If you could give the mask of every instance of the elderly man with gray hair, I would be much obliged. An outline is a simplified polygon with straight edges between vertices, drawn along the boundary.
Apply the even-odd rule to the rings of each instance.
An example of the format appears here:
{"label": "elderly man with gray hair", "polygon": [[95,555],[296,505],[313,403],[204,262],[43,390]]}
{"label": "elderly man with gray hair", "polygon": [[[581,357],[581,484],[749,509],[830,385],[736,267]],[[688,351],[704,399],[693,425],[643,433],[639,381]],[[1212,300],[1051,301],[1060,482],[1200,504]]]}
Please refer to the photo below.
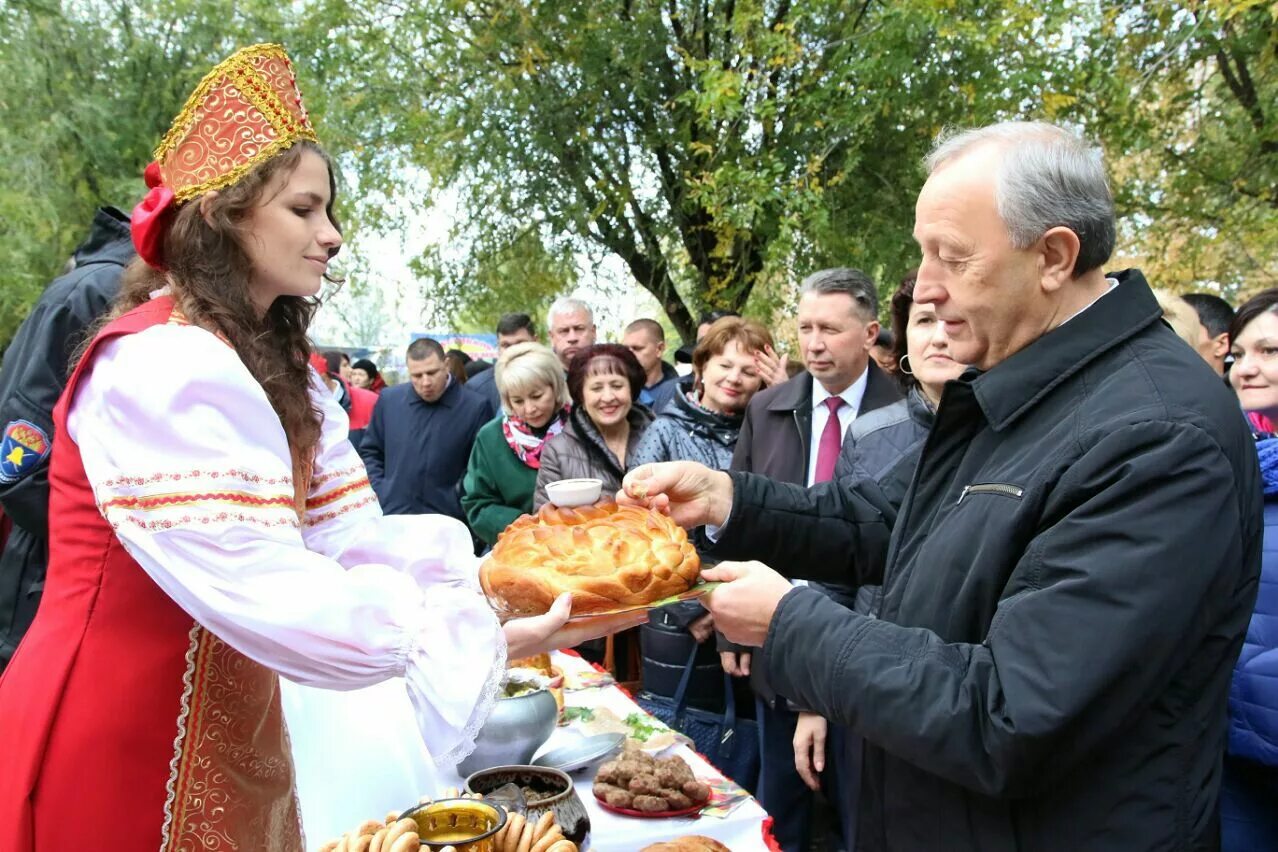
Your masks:
{"label": "elderly man with gray hair", "polygon": [[[756,660],[778,690],[864,737],[857,845],[862,850],[1090,850],[1211,849],[1219,847],[1218,799],[1230,677],[1256,597],[1262,529],[1261,485],[1251,438],[1215,374],[1161,322],[1161,311],[1139,271],[1103,274],[1114,244],[1114,211],[1100,153],[1067,131],[1045,123],[1007,123],[946,137],[930,155],[913,231],[923,255],[913,299],[934,306],[956,360],[974,366],[945,389],[931,435],[920,449],[913,481],[899,508],[867,481],[839,481],[808,489],[677,463],[636,469],[623,490],[669,510],[684,525],[717,524],[717,555],[762,562],[724,563],[704,575],[722,582],[707,603],[720,630],[733,640],[763,646]],[[878,618],[856,614],[776,573],[761,561],[797,578],[884,583]]]}
{"label": "elderly man with gray hair", "polygon": [[547,327],[552,349],[559,358],[566,371],[574,355],[596,344],[596,326],[591,308],[584,302],[575,298],[563,297],[556,300],[548,310]]}

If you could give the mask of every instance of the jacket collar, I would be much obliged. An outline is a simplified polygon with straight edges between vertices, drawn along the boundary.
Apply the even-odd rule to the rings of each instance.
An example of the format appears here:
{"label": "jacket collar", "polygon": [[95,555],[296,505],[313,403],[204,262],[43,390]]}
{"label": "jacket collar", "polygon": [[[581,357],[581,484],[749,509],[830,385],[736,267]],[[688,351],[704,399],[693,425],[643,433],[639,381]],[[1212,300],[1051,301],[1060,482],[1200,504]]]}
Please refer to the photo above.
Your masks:
{"label": "jacket collar", "polygon": [[446,389],[439,399],[434,402],[427,402],[409,385],[412,400],[419,404],[433,408],[436,407],[451,408],[455,407],[463,390],[461,385],[450,377]]}
{"label": "jacket collar", "polygon": [[1162,312],[1142,274],[1135,268],[1108,276],[1118,280],[1119,285],[1091,307],[1035,341],[985,373],[970,370],[959,380],[969,382],[989,425],[997,431],[1008,427],[1050,392],[1106,352],[1120,345],[1160,319]]}
{"label": "jacket collar", "polygon": [[902,398],[902,392],[896,381],[879,367],[873,358],[869,358],[867,384],[858,415],[890,405]]}
{"label": "jacket collar", "polygon": [[[618,461],[609,448],[603,437],[585,412],[584,408],[574,405],[570,411],[569,420],[563,430],[579,441],[601,451],[613,467],[619,470]],[[647,426],[654,419],[649,409],[641,405],[633,404],[627,416],[627,421],[630,428],[628,447],[633,447],[635,443]]]}
{"label": "jacket collar", "polygon": [[767,405],[767,409],[771,411],[789,411],[810,409],[812,396],[812,376],[805,370],[777,387],[776,391]]}
{"label": "jacket collar", "polygon": [[129,217],[114,207],[101,207],[95,212],[88,237],[75,249],[74,254],[77,267],[92,263],[112,263],[124,266],[129,264],[135,256],[131,235]]}
{"label": "jacket collar", "polygon": [[711,438],[728,447],[732,447],[737,439],[744,417],[744,413],[733,416],[713,412],[691,401],[687,395],[692,389],[692,381],[679,383],[670,403],[663,412],[663,416],[687,425],[689,429]]}
{"label": "jacket collar", "polygon": [[661,361],[662,376],[658,381],[651,385],[646,385],[644,389],[650,389],[671,380],[678,380],[680,377],[674,366],[667,362]]}

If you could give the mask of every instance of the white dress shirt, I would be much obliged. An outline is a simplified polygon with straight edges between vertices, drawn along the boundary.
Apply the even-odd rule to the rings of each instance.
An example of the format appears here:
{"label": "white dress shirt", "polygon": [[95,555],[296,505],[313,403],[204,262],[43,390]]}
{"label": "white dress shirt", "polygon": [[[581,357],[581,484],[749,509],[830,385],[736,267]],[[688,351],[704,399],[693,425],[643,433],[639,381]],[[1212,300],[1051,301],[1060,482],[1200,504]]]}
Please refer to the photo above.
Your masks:
{"label": "white dress shirt", "polygon": [[[810,448],[806,481],[807,486],[813,486],[815,478],[820,440],[830,416],[829,409],[825,401],[833,395],[826,390],[814,376],[812,380],[812,412],[809,444]],[[846,403],[839,410],[840,432],[845,435],[848,428],[856,417],[864,396],[868,380],[868,364],[857,379],[839,395]]]}

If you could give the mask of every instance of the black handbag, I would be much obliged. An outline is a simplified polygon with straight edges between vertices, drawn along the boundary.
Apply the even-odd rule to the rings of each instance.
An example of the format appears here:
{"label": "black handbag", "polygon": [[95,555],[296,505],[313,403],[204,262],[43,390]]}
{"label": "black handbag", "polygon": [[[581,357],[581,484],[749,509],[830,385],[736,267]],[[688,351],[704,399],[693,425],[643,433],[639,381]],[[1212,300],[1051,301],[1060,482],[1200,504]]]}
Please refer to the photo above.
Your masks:
{"label": "black handbag", "polygon": [[721,714],[686,706],[697,650],[694,644],[673,699],[644,691],[639,694],[637,701],[644,710],[693,741],[695,749],[725,775],[747,789],[756,789],[760,767],[760,747],[758,727],[756,721],[737,718],[734,691],[730,676],[724,672],[725,711]]}

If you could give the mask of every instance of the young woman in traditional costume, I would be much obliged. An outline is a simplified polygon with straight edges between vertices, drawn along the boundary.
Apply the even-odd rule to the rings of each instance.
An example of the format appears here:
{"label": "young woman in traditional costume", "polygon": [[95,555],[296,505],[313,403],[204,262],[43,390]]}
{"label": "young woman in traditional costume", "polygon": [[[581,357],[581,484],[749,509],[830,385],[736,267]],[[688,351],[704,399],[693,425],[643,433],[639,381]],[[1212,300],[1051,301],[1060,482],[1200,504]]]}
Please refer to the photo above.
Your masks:
{"label": "young woman in traditional costume", "polygon": [[281,715],[279,675],[309,686],[348,691],[401,677],[426,749],[445,765],[468,752],[495,699],[507,658],[581,641],[581,629],[565,629],[567,598],[545,616],[500,625],[478,590],[470,537],[461,523],[437,516],[383,516],[347,435],[347,419],[308,367],[306,331],[328,263],[342,242],[331,213],[335,182],[301,101],[288,57],[277,45],[260,45],[239,51],[204,77],[159,148],[146,176],[151,191],[133,214],[134,241],[143,263],[131,270],[112,318],[85,348],[56,411],[51,472],[51,558],[41,610],[0,683],[0,849],[301,849],[293,764]]}

